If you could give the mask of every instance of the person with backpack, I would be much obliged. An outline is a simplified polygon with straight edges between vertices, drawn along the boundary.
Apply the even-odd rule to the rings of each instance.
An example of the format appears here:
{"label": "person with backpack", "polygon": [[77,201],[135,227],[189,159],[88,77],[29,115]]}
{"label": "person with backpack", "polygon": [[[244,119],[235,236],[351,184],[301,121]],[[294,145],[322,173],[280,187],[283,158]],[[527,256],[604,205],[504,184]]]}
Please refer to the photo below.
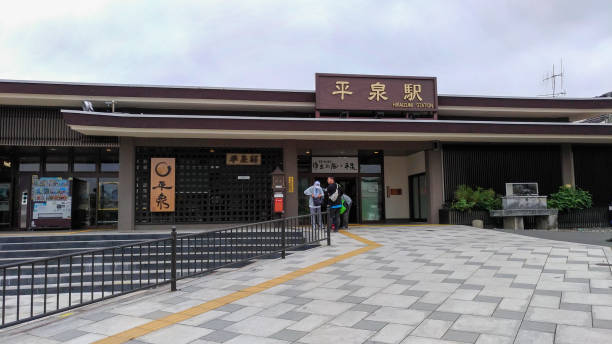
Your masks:
{"label": "person with backpack", "polygon": [[342,205],[340,209],[341,221],[341,228],[348,229],[349,218],[349,214],[351,207],[352,203],[352,199],[346,194],[344,193],[342,196]]}
{"label": "person with backpack", "polygon": [[305,195],[309,196],[309,206],[311,217],[311,222],[313,229],[322,227],[322,223],[321,208],[324,196],[324,192],[320,185],[320,181],[315,181],[313,185],[306,189],[304,192]]}
{"label": "person with backpack", "polygon": [[339,184],[336,183],[334,177],[331,176],[327,178],[328,185],[326,189],[328,210],[329,214],[331,229],[335,231],[338,231],[340,224],[340,209],[342,205],[342,190]]}

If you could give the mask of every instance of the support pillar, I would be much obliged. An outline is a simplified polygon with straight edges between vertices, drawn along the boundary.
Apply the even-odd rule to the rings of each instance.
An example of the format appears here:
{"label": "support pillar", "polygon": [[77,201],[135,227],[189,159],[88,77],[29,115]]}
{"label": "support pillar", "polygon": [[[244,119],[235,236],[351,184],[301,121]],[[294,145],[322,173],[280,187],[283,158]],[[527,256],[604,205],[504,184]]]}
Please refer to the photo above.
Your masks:
{"label": "support pillar", "polygon": [[561,144],[561,164],[562,182],[564,186],[568,184],[575,188],[575,179],[574,166],[572,144]]}
{"label": "support pillar", "polygon": [[135,230],[135,147],[133,138],[125,137],[121,137],[119,141],[120,142],[119,155],[119,200],[118,221],[118,230],[123,232]]}
{"label": "support pillar", "polygon": [[426,175],[429,201],[428,204],[428,223],[433,224],[439,223],[439,210],[444,202],[444,185],[443,174],[442,153],[442,149],[440,148],[436,150],[425,150],[425,159]]}
{"label": "support pillar", "polygon": [[287,180],[287,190],[285,204],[285,217],[298,216],[298,180],[297,149],[295,141],[286,141],[283,146],[283,170],[285,173]]}

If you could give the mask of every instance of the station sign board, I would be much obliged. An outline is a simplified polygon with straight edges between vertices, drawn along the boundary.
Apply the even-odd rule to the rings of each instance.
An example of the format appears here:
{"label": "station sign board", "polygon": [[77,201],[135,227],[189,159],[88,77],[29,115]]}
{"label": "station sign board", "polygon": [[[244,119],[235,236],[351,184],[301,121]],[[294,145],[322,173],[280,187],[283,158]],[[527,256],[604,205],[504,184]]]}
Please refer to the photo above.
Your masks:
{"label": "station sign board", "polygon": [[437,83],[435,77],[387,76],[337,74],[316,73],[316,106],[317,110],[344,110],[395,111],[419,112],[428,111],[437,111]]}

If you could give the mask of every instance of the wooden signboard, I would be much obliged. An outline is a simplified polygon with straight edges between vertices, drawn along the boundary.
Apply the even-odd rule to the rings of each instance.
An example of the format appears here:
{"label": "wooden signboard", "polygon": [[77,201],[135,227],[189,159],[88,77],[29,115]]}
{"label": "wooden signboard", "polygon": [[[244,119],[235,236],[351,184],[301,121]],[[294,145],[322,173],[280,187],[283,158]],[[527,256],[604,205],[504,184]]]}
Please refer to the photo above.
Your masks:
{"label": "wooden signboard", "polygon": [[151,158],[150,208],[151,212],[175,212],[175,158]]}
{"label": "wooden signboard", "polygon": [[257,153],[226,153],[226,165],[261,165],[261,154]]}

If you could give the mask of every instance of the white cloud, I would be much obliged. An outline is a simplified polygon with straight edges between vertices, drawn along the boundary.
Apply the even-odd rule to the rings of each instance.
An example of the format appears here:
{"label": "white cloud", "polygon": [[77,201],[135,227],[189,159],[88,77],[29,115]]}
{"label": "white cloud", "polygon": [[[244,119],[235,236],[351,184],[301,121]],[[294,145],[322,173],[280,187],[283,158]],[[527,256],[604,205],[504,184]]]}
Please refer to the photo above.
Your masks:
{"label": "white cloud", "polygon": [[535,96],[542,93],[541,76],[563,57],[567,76],[566,83],[569,96],[593,96],[612,90],[612,30],[612,1],[488,1],[484,0],[456,1],[197,1],[90,1],[23,1],[3,5],[4,18],[0,23],[0,78],[69,81],[295,89],[313,89],[315,72],[358,73],[437,76],[440,93]]}

